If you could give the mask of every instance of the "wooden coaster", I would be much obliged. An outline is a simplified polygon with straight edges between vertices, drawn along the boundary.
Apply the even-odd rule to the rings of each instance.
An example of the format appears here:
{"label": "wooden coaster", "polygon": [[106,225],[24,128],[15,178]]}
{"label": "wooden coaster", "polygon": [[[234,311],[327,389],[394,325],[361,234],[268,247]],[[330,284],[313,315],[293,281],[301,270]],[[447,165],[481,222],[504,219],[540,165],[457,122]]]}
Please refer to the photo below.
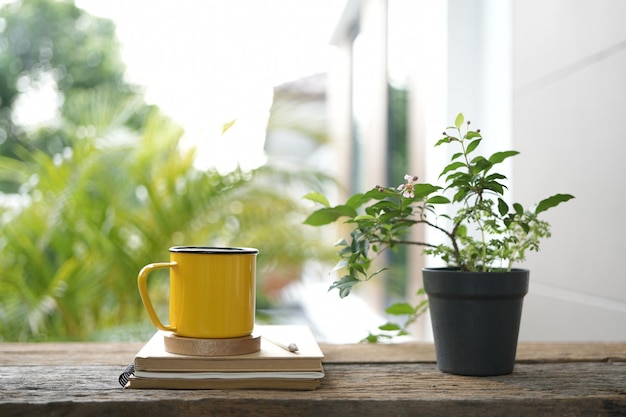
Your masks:
{"label": "wooden coaster", "polygon": [[213,339],[201,339],[178,336],[172,333],[166,333],[164,337],[165,350],[170,353],[198,356],[225,356],[238,355],[256,352],[260,350],[261,340],[261,335],[254,332],[252,334],[244,337],[235,338]]}

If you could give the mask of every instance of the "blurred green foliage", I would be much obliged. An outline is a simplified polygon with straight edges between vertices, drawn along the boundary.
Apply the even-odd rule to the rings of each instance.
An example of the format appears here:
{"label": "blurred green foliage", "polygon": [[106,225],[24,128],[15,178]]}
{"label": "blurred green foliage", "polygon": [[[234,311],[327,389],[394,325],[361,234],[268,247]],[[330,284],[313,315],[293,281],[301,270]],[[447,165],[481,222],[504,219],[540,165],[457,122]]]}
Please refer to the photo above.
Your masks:
{"label": "blurred green foliage", "polygon": [[[0,341],[86,340],[148,322],[136,286],[137,273],[144,264],[169,259],[168,247],[175,245],[218,245],[258,247],[258,280],[261,288],[266,278],[279,270],[296,270],[308,260],[329,259],[333,255],[310,228],[301,225],[308,209],[301,204],[302,189],[319,189],[328,178],[316,172],[288,172],[266,167],[245,171],[238,169],[226,174],[213,170],[194,169],[195,149],[182,150],[180,142],[184,130],[156,108],[146,105],[140,93],[122,82],[123,66],[117,54],[112,23],[90,17],[69,2],[26,0],[0,9],[0,128],[6,133],[0,151],[0,182],[5,188],[0,197]],[[54,125],[28,130],[14,124],[10,107],[19,90],[16,86],[23,77],[35,79],[42,67],[55,74],[55,81],[64,98],[59,119]],[[157,300],[167,298],[167,280],[156,278],[151,284]],[[42,42],[52,39],[53,58],[41,63]],[[268,300],[259,292],[258,306],[268,306]],[[31,47],[19,49],[19,42],[27,42]],[[87,58],[95,53],[99,58],[91,61]]]}
{"label": "blurred green foliage", "polygon": [[[84,104],[83,95],[89,90],[96,88],[103,94],[117,98],[123,96],[130,100],[142,99],[138,87],[124,81],[125,66],[122,60],[113,21],[92,16],[75,6],[72,1],[23,0],[7,3],[0,10],[0,154],[20,158],[18,148],[39,149],[51,154],[60,152],[70,139],[63,124],[51,123],[43,130],[33,129],[18,123],[19,99],[25,97],[34,92],[48,88],[58,95],[58,111],[63,118],[79,115],[74,109]],[[135,108],[133,117],[125,118],[125,122],[131,130],[137,130],[144,122],[143,118],[149,113],[150,106],[144,104]],[[15,184],[0,182],[0,191],[16,191]],[[38,109],[21,108],[22,112],[32,112]],[[97,124],[97,118],[84,125]]]}
{"label": "blurred green foliage", "polygon": [[[113,146],[99,135],[79,140],[64,153],[50,156],[41,151],[24,153],[22,161],[4,157],[0,158],[0,175],[23,179],[21,194],[24,208],[2,212],[2,234],[0,238],[0,314],[1,338],[5,340],[32,340],[57,338],[84,339],[96,330],[141,321],[145,315],[136,288],[136,274],[144,264],[169,259],[168,246],[180,244],[216,244],[259,247],[259,281],[263,282],[263,274],[279,265],[296,264],[326,256],[325,250],[300,224],[305,212],[299,201],[286,192],[291,185],[308,180],[264,167],[248,172],[237,170],[225,175],[213,170],[201,171],[193,169],[194,151],[181,152],[178,145],[182,130],[168,119],[155,112],[147,121],[143,134],[137,140]],[[308,185],[315,186],[318,178],[312,174]]]}

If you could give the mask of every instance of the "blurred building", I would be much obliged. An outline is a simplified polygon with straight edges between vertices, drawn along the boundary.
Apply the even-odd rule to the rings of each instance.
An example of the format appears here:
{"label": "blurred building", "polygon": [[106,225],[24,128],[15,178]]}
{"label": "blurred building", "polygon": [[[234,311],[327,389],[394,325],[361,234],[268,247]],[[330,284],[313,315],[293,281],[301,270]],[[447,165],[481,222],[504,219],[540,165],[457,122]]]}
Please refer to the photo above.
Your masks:
{"label": "blurred building", "polygon": [[264,148],[269,164],[287,164],[324,170],[330,166],[329,160],[332,154],[329,150],[328,122],[326,97],[327,83],[327,74],[319,73],[279,85],[274,88],[273,100],[269,115]]}

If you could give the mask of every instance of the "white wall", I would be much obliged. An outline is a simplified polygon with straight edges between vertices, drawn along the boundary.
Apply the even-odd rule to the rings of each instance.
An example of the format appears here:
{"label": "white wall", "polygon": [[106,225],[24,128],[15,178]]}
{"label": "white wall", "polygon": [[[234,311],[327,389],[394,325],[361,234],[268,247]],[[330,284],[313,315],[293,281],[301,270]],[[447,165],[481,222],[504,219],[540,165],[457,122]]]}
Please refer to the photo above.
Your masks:
{"label": "white wall", "polygon": [[[484,133],[483,153],[514,148],[522,153],[505,169],[511,180],[512,199],[527,206],[555,193],[572,193],[577,198],[544,214],[552,226],[553,236],[542,244],[541,252],[529,254],[527,262],[517,265],[531,270],[530,292],[526,298],[520,340],[626,340],[626,270],[620,261],[625,255],[626,222],[621,219],[626,189],[620,169],[626,149],[626,130],[621,125],[626,108],[626,0],[448,0],[447,25],[447,92],[446,119],[449,124],[460,110]],[[426,152],[437,153],[427,147]]]}
{"label": "white wall", "polygon": [[524,266],[531,270],[531,288],[526,300],[520,338],[526,340],[626,340],[626,269],[621,261],[626,258],[626,222],[621,218],[626,200],[621,166],[626,147],[626,131],[623,126],[626,108],[626,2],[618,0],[515,0],[513,10],[513,127],[514,148],[522,152],[514,164],[514,192],[516,201],[532,202],[557,192],[573,193],[577,198],[547,213],[546,220],[551,221],[553,237],[545,242],[540,253],[531,255]]}

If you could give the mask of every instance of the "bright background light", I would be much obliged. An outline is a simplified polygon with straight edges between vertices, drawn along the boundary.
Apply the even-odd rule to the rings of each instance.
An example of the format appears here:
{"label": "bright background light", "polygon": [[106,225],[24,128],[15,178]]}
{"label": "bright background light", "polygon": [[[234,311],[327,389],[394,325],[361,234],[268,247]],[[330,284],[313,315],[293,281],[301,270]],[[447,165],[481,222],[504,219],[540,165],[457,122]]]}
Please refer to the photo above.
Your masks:
{"label": "bright background light", "polygon": [[[199,151],[198,166],[230,170],[238,164],[247,169],[264,163],[263,142],[273,87],[285,82],[326,70],[330,37],[345,4],[345,0],[189,0],[177,2],[161,0],[77,0],[76,5],[94,15],[109,18],[115,22],[129,81],[145,87],[147,101],[159,106],[185,128],[187,142],[197,144]],[[234,119],[238,121],[225,135],[221,136],[222,125]]]}

